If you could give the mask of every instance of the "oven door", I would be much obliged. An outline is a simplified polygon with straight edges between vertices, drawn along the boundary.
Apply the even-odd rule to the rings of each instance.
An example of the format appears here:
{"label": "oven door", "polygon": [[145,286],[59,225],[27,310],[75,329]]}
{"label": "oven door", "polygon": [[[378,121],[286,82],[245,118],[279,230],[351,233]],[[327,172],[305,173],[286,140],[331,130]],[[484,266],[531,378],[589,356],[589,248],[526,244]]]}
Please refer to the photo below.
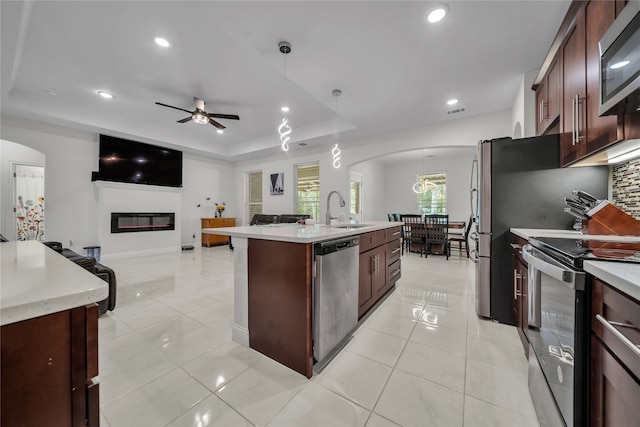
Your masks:
{"label": "oven door", "polygon": [[[530,309],[536,311],[529,314],[535,324],[530,325],[529,336],[533,352],[529,357],[536,360],[530,360],[530,387],[533,402],[541,422],[556,426],[561,419],[567,426],[580,425],[575,423],[574,415],[579,418],[585,409],[583,402],[586,395],[580,388],[584,388],[582,381],[584,370],[583,365],[587,356],[584,346],[585,339],[578,336],[583,329],[575,319],[582,319],[584,311],[584,295],[585,273],[572,269],[527,244],[523,249],[523,257],[528,264],[529,277]],[[539,385],[545,382],[548,387],[547,392],[552,396],[544,395],[544,388]],[[534,393],[532,383],[538,383]],[[580,370],[576,374],[576,363]],[[554,412],[553,403],[557,406]]]}

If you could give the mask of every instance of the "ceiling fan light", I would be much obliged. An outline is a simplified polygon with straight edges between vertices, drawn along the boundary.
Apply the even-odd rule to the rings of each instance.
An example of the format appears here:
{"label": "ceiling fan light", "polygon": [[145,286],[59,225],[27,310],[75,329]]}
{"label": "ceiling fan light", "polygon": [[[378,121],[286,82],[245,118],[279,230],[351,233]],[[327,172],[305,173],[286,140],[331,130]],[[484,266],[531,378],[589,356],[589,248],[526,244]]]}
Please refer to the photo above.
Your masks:
{"label": "ceiling fan light", "polygon": [[282,108],[281,106],[281,111],[284,112],[289,112],[290,110],[291,109],[287,106],[283,106]]}
{"label": "ceiling fan light", "polygon": [[217,133],[219,134],[223,134],[225,132],[221,129],[217,129]]}
{"label": "ceiling fan light", "polygon": [[208,124],[209,120],[207,116],[201,113],[197,112],[192,115],[192,119],[195,123],[200,124]]}
{"label": "ceiling fan light", "polygon": [[447,105],[454,105],[458,103],[458,100],[456,99],[451,99],[447,101]]}

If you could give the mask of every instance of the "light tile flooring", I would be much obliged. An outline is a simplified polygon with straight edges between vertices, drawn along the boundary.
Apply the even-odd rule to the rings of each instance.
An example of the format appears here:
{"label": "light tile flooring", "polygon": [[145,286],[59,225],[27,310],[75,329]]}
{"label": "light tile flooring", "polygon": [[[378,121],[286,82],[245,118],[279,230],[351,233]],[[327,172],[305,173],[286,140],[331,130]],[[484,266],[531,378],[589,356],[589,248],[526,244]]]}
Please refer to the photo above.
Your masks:
{"label": "light tile flooring", "polygon": [[103,262],[116,270],[118,285],[117,308],[99,319],[99,340],[101,425],[105,427],[180,426],[369,426],[538,426],[527,386],[527,363],[514,327],[478,319],[474,309],[473,264],[455,254],[448,262],[441,256],[420,257],[409,253],[402,258],[402,276],[395,291],[362,325],[341,353],[321,372],[309,380],[257,352],[233,342],[230,337],[233,314],[233,253],[225,246],[184,252]]}

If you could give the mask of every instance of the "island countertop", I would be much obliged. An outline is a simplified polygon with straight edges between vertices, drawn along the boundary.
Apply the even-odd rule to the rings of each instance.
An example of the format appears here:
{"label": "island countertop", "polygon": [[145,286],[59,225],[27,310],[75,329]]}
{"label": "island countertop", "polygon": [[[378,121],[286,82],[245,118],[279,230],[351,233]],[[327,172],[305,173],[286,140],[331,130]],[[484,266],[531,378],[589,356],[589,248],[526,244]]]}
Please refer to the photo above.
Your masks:
{"label": "island countertop", "polygon": [[202,233],[225,235],[233,237],[237,237],[258,239],[278,241],[300,243],[313,243],[338,238],[352,236],[363,233],[402,226],[402,222],[367,221],[366,223],[360,224],[353,224],[343,223],[327,226],[323,224],[308,225],[290,224],[292,223],[215,228],[208,228],[202,229]]}
{"label": "island countertop", "polygon": [[5,325],[100,301],[108,297],[108,286],[106,282],[37,241],[0,242],[1,271],[0,276],[0,325]]}

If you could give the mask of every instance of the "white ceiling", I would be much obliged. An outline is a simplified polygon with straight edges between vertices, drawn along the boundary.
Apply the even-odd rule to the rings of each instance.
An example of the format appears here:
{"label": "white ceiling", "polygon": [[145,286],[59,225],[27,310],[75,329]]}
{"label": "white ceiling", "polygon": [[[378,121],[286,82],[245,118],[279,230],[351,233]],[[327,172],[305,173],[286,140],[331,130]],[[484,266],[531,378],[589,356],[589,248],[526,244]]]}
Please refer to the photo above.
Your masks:
{"label": "white ceiling", "polygon": [[[286,102],[291,108],[288,118],[293,130],[291,144],[293,151],[334,143],[336,132],[342,142],[453,119],[445,102],[454,97],[467,109],[453,118],[468,117],[512,107],[522,75],[541,66],[570,2],[566,0],[542,1],[449,1],[450,13],[440,24],[425,24],[423,14],[441,2],[417,1],[86,1],[1,1],[1,114],[25,118],[173,147],[231,161],[256,158],[279,152],[281,144],[276,131],[282,116],[279,108]],[[240,121],[218,120],[228,128],[219,136],[213,126],[175,123],[189,114],[156,105],[155,101],[192,110],[194,95],[205,100],[208,113],[239,114]],[[152,41],[157,34],[169,39],[173,46],[163,50]],[[292,43],[291,54],[285,56],[277,48],[281,40]],[[103,100],[95,92],[102,89],[115,94],[112,100]],[[339,99],[331,96],[334,88],[343,90]]]}

